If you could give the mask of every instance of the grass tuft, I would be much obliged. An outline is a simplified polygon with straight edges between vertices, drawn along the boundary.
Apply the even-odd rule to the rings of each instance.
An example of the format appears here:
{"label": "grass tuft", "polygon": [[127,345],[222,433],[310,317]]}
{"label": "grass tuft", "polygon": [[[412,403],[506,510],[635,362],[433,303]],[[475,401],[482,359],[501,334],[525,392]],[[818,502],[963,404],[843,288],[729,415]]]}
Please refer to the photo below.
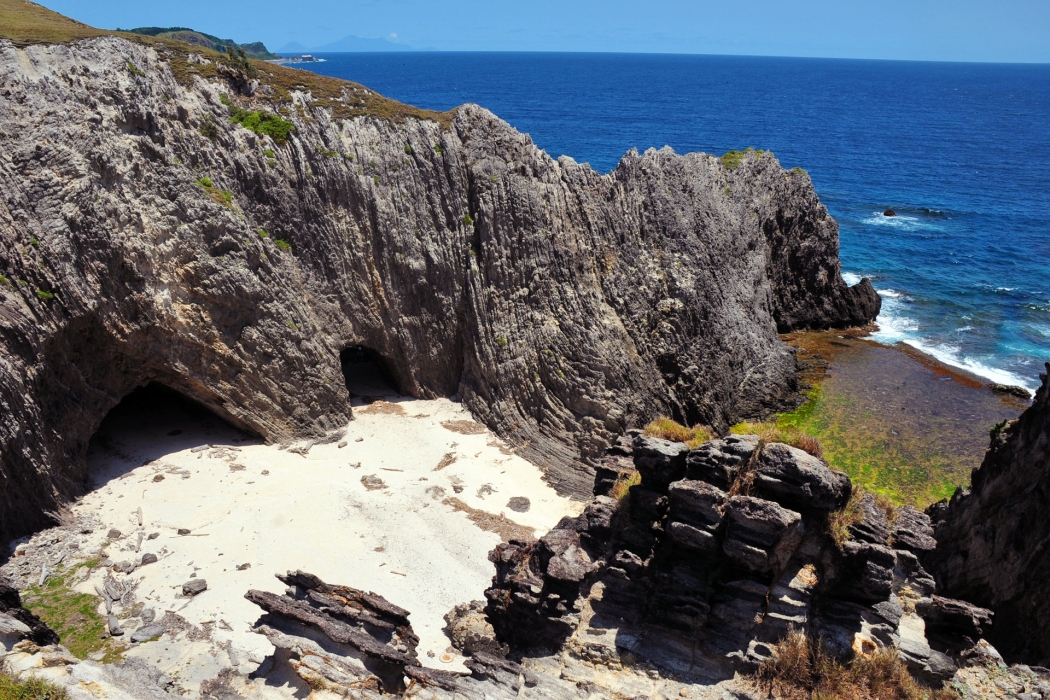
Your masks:
{"label": "grass tuft", "polygon": [[682,425],[668,417],[661,416],[647,425],[643,432],[646,436],[677,442],[683,442],[692,449],[711,440],[710,434],[704,427],[697,425],[690,428]]}
{"label": "grass tuft", "polygon": [[956,700],[960,696],[952,689],[932,690],[921,685],[912,677],[894,649],[883,649],[859,656],[847,662],[837,659],[800,631],[794,629],[775,647],[772,658],[766,661],[751,678],[752,682],[769,695],[782,700]]}
{"label": "grass tuft", "polygon": [[823,459],[823,448],[819,439],[809,434],[791,426],[783,426],[776,423],[754,423],[745,421],[731,427],[731,431],[735,434],[755,434],[765,443],[782,443],[802,450],[819,459]]}
{"label": "grass tuft", "polygon": [[44,679],[35,676],[25,679],[19,679],[0,671],[0,700],[68,700],[68,695],[65,690],[56,686]]}
{"label": "grass tuft", "polygon": [[274,239],[274,243],[281,252],[289,252],[292,246],[289,242],[283,239]]}
{"label": "grass tuft", "polygon": [[641,474],[636,471],[630,473],[626,477],[622,477],[615,482],[609,496],[620,501],[628,496],[630,487],[641,484]]}
{"label": "grass tuft", "polygon": [[97,651],[104,651],[103,663],[111,663],[119,660],[124,650],[114,639],[108,637],[106,621],[98,612],[99,599],[92,595],[76,592],[71,585],[75,573],[83,567],[92,568],[98,564],[97,559],[79,565],[70,571],[54,573],[42,586],[29,586],[23,593],[24,606],[38,616],[59,635],[62,644],[75,656],[82,659]]}

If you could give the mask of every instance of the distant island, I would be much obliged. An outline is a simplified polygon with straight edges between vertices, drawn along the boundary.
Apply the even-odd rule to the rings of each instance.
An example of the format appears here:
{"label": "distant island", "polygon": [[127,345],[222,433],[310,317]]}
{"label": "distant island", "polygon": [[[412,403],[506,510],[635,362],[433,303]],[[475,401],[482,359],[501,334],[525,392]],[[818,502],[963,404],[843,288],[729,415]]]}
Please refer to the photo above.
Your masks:
{"label": "distant island", "polygon": [[271,60],[280,58],[277,54],[271,53],[262,41],[240,44],[228,39],[221,39],[215,36],[184,27],[171,27],[167,28],[155,27],[142,27],[133,29],[119,29],[115,30],[137,34],[179,40],[223,53],[228,48],[241,49],[248,57],[266,60]]}
{"label": "distant island", "polygon": [[278,53],[286,55],[290,54],[352,52],[383,52],[414,51],[421,50],[412,46],[394,41],[384,37],[378,38],[365,38],[353,35],[349,35],[337,41],[317,46],[307,47],[297,42],[291,42],[278,49]]}

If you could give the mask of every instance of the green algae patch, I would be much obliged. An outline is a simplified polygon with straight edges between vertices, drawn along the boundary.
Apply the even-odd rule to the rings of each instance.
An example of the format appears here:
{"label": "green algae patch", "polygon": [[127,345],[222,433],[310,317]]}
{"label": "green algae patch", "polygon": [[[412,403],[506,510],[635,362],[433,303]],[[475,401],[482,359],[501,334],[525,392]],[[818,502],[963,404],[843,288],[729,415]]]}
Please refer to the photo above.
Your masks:
{"label": "green algae patch", "polygon": [[803,380],[811,385],[805,402],[795,410],[775,417],[777,429],[811,435],[820,440],[824,457],[831,467],[845,471],[858,486],[889,498],[896,504],[908,504],[923,508],[969,485],[970,472],[980,464],[988,444],[989,430],[999,422],[1016,418],[1025,405],[1004,399],[990,392],[978,378],[955,371],[909,349],[883,346],[863,339],[858,333],[826,332],[788,335],[784,339],[797,348],[804,366]]}
{"label": "green algae patch", "polygon": [[103,652],[101,663],[114,663],[122,658],[124,646],[107,635],[107,620],[98,613],[99,600],[96,596],[75,591],[72,586],[72,582],[83,567],[93,568],[94,560],[77,565],[69,571],[60,570],[49,578],[42,586],[31,586],[22,591],[23,605],[38,616],[59,635],[62,644],[76,657],[86,659],[93,655],[98,660],[97,652]]}

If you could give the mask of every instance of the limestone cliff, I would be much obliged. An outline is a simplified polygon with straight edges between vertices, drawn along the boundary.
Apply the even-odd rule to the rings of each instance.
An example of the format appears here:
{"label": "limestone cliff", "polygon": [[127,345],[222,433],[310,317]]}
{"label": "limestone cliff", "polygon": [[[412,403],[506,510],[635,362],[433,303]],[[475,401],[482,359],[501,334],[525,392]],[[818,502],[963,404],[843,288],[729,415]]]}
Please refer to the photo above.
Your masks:
{"label": "limestone cliff", "polygon": [[957,492],[950,501],[936,504],[928,509],[935,522],[937,546],[927,562],[942,591],[989,608],[995,612],[995,624],[988,638],[1008,661],[1050,667],[1050,599],[1047,595],[1047,582],[1050,578],[1050,554],[1047,550],[1050,532],[1046,511],[1050,498],[1050,387],[1047,373],[1041,375],[1042,383],[1030,407],[1016,421],[998,426],[992,432],[991,443],[982,465],[973,472],[971,490]]}
{"label": "limestone cliff", "polygon": [[[761,414],[795,400],[795,360],[777,330],[862,324],[876,316],[880,301],[867,281],[848,289],[839,271],[837,229],[804,173],[785,171],[771,154],[749,154],[732,169],[710,154],[630,153],[606,176],[564,157],[555,161],[495,115],[471,104],[440,116],[388,102],[361,86],[271,66],[230,65],[162,43],[105,36],[55,44],[0,43],[0,413],[0,539],[45,524],[44,513],[85,487],[85,447],[105,414],[135,387],[153,380],[195,399],[235,424],[272,440],[325,435],[352,417],[338,359],[347,346],[364,345],[378,353],[404,393],[425,397],[458,393],[470,410],[539,465],[567,492],[590,494],[590,462],[615,435],[660,413],[721,428],[742,416]],[[281,115],[296,127],[286,140],[256,133],[230,119],[236,109]]]}

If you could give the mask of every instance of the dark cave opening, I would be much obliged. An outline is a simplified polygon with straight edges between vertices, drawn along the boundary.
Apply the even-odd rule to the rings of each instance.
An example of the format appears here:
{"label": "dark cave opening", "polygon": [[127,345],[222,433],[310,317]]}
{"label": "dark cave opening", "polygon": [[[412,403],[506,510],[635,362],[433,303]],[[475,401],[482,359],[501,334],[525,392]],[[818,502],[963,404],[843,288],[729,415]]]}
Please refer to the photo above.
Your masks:
{"label": "dark cave opening", "polygon": [[357,398],[366,399],[401,396],[402,392],[395,376],[390,370],[388,362],[376,351],[361,345],[351,345],[340,352],[340,361],[346,387],[352,399]]}
{"label": "dark cave opening", "polygon": [[204,405],[156,381],[130,391],[104,418],[89,442],[87,458],[89,476],[95,488],[112,478],[171,453],[204,445],[226,444],[233,445],[255,443],[258,437],[235,426]]}

